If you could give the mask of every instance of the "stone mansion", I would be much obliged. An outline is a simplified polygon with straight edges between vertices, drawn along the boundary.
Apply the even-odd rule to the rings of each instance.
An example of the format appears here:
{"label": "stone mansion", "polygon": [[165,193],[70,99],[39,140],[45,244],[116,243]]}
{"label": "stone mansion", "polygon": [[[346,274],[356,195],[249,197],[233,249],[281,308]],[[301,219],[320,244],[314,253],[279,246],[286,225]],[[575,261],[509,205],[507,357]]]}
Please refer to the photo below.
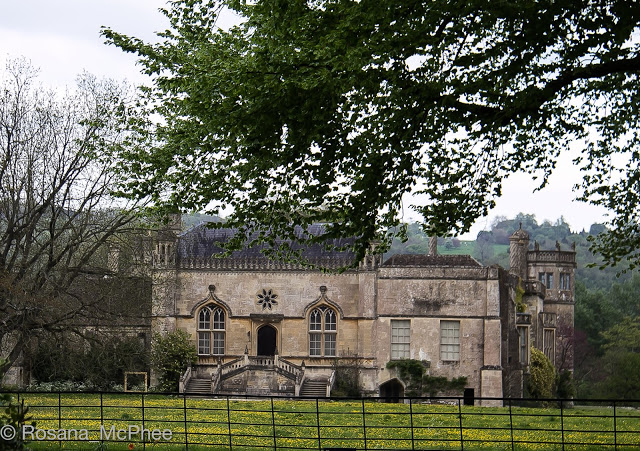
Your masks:
{"label": "stone mansion", "polygon": [[[136,334],[148,343],[152,333],[165,333],[179,329],[187,332],[197,350],[197,364],[186,371],[179,381],[181,391],[217,394],[270,394],[286,396],[329,396],[334,385],[337,361],[355,362],[362,395],[396,397],[404,395],[406,386],[396,369],[386,368],[390,360],[411,359],[421,361],[430,376],[466,377],[465,399],[521,397],[532,346],[544,352],[558,369],[573,371],[573,347],[575,249],[541,250],[521,228],[510,237],[510,268],[486,267],[467,255],[438,255],[436,241],[432,238],[428,255],[395,255],[385,260],[377,255],[367,255],[356,268],[339,273],[268,260],[255,248],[238,251],[226,258],[211,258],[234,231],[197,226],[183,233],[178,222],[152,235],[144,265],[152,268],[142,287],[146,294],[136,294],[124,285],[114,291],[131,310],[130,323],[103,325],[119,334]],[[354,261],[349,252],[329,252],[318,246],[302,249],[305,258],[317,267],[340,268]],[[2,382],[22,385],[30,381],[28,360],[24,359],[12,367]],[[499,401],[483,400],[482,405],[496,405]]]}
{"label": "stone mansion", "polygon": [[[469,256],[438,255],[434,239],[428,255],[395,255],[385,260],[370,254],[356,268],[337,274],[266,259],[256,248],[236,252],[227,258],[210,258],[233,231],[226,229],[210,229],[202,225],[185,232],[169,228],[159,235],[153,246],[153,269],[151,329],[162,334],[180,328],[188,333],[197,349],[198,362],[181,377],[180,390],[213,393],[279,394],[284,396],[331,395],[336,359],[347,357],[358,362],[361,393],[376,396],[403,396],[405,385],[394,369],[387,369],[387,362],[399,359],[421,360],[431,376],[468,377],[464,397],[518,397],[523,395],[523,375],[527,373],[531,346],[542,350],[559,369],[573,370],[572,339],[574,315],[574,295],[575,249],[540,250],[520,228],[510,238],[510,268],[485,267]],[[350,262],[351,254],[306,247],[304,256],[313,263],[326,268],[337,268]],[[484,400],[485,406],[497,403]]]}

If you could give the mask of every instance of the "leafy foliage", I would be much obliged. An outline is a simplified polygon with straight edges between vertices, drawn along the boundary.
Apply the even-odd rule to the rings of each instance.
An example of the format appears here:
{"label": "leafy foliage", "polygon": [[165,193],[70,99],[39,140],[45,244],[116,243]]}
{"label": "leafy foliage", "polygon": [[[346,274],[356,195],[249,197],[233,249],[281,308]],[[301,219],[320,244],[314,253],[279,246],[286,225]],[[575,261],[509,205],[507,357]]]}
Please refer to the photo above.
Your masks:
{"label": "leafy foliage", "polygon": [[190,343],[188,334],[182,330],[177,330],[165,335],[156,334],[153,339],[152,348],[151,361],[152,367],[158,371],[160,375],[160,381],[159,388],[163,391],[177,391],[180,377],[187,367],[195,363],[197,359],[197,355],[195,347]]}
{"label": "leafy foliage", "polygon": [[[23,425],[28,424],[35,426],[35,422],[28,423],[32,418],[28,416],[29,408],[24,406],[24,401],[17,405],[11,394],[4,393],[0,395],[0,429],[4,426],[10,426],[16,431],[21,431]],[[0,440],[0,446],[2,450],[24,450],[26,444],[19,432],[13,438],[8,439],[3,436]]]}
{"label": "leafy foliage", "polygon": [[85,341],[77,337],[73,338],[67,337],[59,341],[50,340],[41,344],[32,359],[31,367],[33,377],[40,383],[58,382],[65,381],[82,383],[93,389],[110,389],[117,384],[123,384],[125,371],[132,371],[142,372],[147,371],[149,357],[144,345],[137,337],[121,337],[108,335],[96,337],[89,341]]}
{"label": "leafy foliage", "polygon": [[573,399],[576,395],[576,390],[571,371],[564,370],[556,374],[556,379],[555,384],[557,397],[561,399]]}
{"label": "leafy foliage", "polygon": [[[640,13],[635,2],[616,0],[604,4],[599,1],[510,2],[476,1],[408,2],[404,0],[353,2],[349,0],[292,1],[180,0],[163,11],[172,25],[155,45],[104,28],[108,42],[139,56],[144,71],[155,78],[148,91],[150,108],[162,118],[149,142],[123,154],[122,167],[130,170],[131,182],[123,190],[127,195],[149,197],[166,210],[235,209],[227,224],[243,229],[237,241],[264,241],[280,251],[274,237],[295,238],[294,227],[319,222],[329,223],[322,237],[302,237],[303,242],[339,237],[358,237],[350,244],[361,258],[371,241],[404,233],[400,226],[404,193],[422,194],[423,204],[413,206],[422,216],[429,235],[464,232],[493,206],[507,174],[519,171],[534,173],[544,186],[559,154],[577,139],[586,142],[574,163],[584,170],[581,198],[613,210],[615,227],[593,243],[611,265],[624,256],[638,258],[638,168],[637,100],[640,93],[637,31]],[[226,31],[215,26],[223,6],[235,11],[245,22]]]}
{"label": "leafy foliage", "polygon": [[600,386],[601,394],[619,399],[640,399],[640,316],[634,318],[626,317],[624,320],[602,333],[604,343],[603,348],[605,352],[603,359],[605,366],[606,378],[602,381]]}
{"label": "leafy foliage", "polygon": [[410,359],[397,360],[389,361],[386,366],[389,369],[397,369],[399,378],[406,384],[405,396],[422,396],[427,393],[430,396],[437,396],[440,392],[457,391],[462,390],[467,384],[467,377],[461,376],[450,380],[445,377],[438,377],[425,374],[427,366],[421,361]]}
{"label": "leafy foliage", "polygon": [[361,365],[360,360],[356,354],[352,356],[345,356],[335,359],[333,363],[333,368],[335,372],[335,380],[334,385],[331,391],[331,395],[335,397],[356,397],[361,395],[360,373]]}
{"label": "leafy foliage", "polygon": [[536,348],[531,347],[530,370],[530,375],[528,379],[527,389],[530,397],[535,398],[552,398],[555,379],[555,370],[553,365],[549,359],[544,354],[544,353]]}
{"label": "leafy foliage", "polygon": [[467,376],[459,376],[450,380],[445,377],[438,377],[427,375],[423,377],[422,386],[423,393],[427,393],[431,396],[437,396],[439,392],[459,391],[463,390],[467,384]]}

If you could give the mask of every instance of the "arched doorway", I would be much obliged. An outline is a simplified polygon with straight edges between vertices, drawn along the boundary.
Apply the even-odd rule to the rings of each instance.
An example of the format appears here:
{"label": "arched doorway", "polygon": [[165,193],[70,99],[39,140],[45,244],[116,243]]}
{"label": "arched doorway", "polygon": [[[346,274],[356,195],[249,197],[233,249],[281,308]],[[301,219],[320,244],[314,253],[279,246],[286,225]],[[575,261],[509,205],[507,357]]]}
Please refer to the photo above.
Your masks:
{"label": "arched doorway", "polygon": [[380,386],[380,397],[385,399],[385,402],[392,402],[396,403],[399,402],[401,397],[404,397],[404,386],[397,379],[393,379],[386,382]]}
{"label": "arched doorway", "polygon": [[274,356],[276,348],[276,343],[277,331],[272,325],[266,325],[257,330],[257,355],[264,356]]}

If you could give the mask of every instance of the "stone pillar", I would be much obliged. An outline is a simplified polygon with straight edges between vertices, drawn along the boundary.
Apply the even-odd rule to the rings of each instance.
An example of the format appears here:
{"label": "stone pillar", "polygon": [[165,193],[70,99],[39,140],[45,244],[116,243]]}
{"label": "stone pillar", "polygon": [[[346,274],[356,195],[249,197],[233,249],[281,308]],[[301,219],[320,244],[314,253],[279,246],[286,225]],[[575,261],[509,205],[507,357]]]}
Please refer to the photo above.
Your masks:
{"label": "stone pillar", "polygon": [[[502,370],[498,367],[489,367],[491,366],[481,368],[481,398],[503,398],[502,381]],[[483,407],[501,407],[503,404],[501,399],[485,399],[480,402]]]}

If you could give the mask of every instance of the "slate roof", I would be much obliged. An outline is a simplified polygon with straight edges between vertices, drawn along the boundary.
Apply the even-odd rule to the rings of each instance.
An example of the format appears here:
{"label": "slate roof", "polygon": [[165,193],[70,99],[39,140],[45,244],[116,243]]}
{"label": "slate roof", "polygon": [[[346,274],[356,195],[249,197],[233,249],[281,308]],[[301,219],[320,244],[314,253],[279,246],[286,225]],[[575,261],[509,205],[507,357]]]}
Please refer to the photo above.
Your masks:
{"label": "slate roof", "polygon": [[481,264],[469,255],[435,255],[413,254],[397,254],[392,256],[384,262],[382,266],[412,266],[416,267],[431,266],[438,266],[475,267],[482,267]]}
{"label": "slate roof", "polygon": [[[222,251],[221,244],[227,241],[237,233],[237,229],[228,228],[212,229],[203,224],[184,232],[179,238],[178,251],[178,258],[182,259],[193,258],[207,258]],[[347,251],[328,250],[319,244],[304,246],[296,242],[289,240],[277,239],[276,244],[285,242],[289,243],[292,249],[303,249],[302,256],[306,258],[334,257],[343,259],[356,257],[353,252]],[[260,251],[266,246],[256,246],[232,252],[231,258],[265,258]],[[321,223],[308,226],[307,233],[313,235],[319,235],[323,233],[324,227]],[[344,246],[352,243],[354,239],[333,239],[328,243],[337,246]],[[296,236],[302,236],[303,228],[296,228]]]}

